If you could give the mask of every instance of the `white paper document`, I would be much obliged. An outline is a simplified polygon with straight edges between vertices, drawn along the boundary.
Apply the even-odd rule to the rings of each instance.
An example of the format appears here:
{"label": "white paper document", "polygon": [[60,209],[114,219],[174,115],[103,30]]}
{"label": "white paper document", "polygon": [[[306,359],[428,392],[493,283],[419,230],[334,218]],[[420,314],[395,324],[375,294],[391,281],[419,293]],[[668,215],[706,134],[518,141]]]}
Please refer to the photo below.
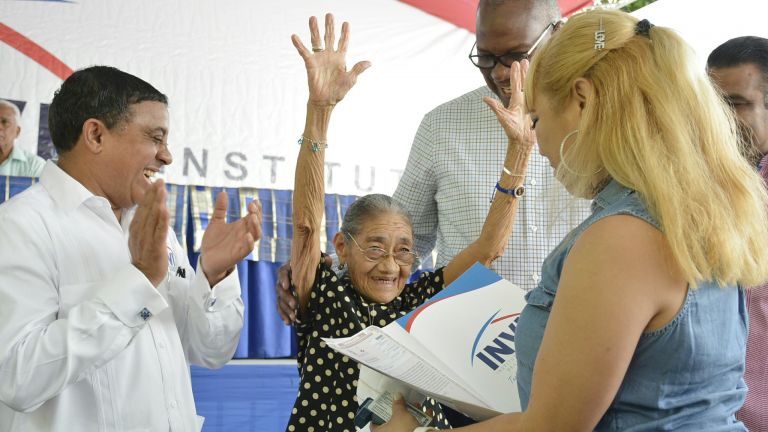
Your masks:
{"label": "white paper document", "polygon": [[[524,291],[477,263],[454,282],[417,309],[383,328],[371,326],[350,337],[324,340],[332,348],[372,369],[479,420],[503,413],[521,411],[516,381],[516,359],[514,351],[514,339],[517,320],[525,304]],[[361,373],[360,387],[366,391],[393,390],[377,388],[385,384],[368,371]]]}

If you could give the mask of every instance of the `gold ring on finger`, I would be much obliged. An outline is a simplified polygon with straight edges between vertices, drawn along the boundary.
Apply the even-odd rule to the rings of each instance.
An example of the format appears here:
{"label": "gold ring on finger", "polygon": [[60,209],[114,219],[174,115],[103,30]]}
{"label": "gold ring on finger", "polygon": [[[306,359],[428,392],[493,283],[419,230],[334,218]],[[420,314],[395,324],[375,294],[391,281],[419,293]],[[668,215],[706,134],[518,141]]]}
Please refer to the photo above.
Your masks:
{"label": "gold ring on finger", "polygon": [[324,48],[320,47],[312,47],[312,51],[315,52],[320,52],[324,51]]}

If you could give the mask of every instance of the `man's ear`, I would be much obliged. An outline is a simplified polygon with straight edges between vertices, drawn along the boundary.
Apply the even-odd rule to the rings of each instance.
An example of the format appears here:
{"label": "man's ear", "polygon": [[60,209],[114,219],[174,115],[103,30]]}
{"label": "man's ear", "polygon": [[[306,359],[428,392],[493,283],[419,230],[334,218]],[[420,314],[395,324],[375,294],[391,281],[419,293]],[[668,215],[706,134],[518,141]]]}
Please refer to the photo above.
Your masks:
{"label": "man's ear", "polygon": [[344,233],[342,231],[338,231],[335,235],[333,239],[334,248],[335,248],[339,263],[341,265],[346,263],[346,253],[347,251],[344,237]]}
{"label": "man's ear", "polygon": [[108,130],[104,123],[97,119],[89,118],[83,124],[81,133],[82,141],[87,149],[94,154],[98,154],[103,151],[105,134]]}
{"label": "man's ear", "polygon": [[17,125],[16,130],[16,134],[14,138],[13,138],[14,140],[20,136],[21,131],[21,127]]}

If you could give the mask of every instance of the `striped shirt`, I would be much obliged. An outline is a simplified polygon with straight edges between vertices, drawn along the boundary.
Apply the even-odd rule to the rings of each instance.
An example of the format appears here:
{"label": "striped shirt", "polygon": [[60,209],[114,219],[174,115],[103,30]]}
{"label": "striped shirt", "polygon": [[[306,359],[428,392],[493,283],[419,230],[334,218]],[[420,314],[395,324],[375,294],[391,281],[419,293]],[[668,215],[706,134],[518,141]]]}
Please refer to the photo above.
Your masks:
{"label": "striped shirt", "polygon": [[[490,201],[496,183],[500,177],[508,143],[507,137],[492,111],[483,101],[484,96],[496,96],[484,86],[437,107],[424,117],[414,140],[405,171],[393,198],[406,208],[412,216],[416,249],[420,257],[426,257],[435,249],[437,253],[435,268],[444,266],[460,251],[478,238],[490,207]],[[527,290],[534,288],[539,283],[542,261],[568,232],[589,215],[589,201],[570,197],[554,176],[548,161],[534,147],[525,181],[526,193],[520,202],[512,234],[505,255],[494,262],[491,268],[505,278]]]}
{"label": "striped shirt", "polygon": [[[744,378],[748,388],[748,392],[744,405],[737,413],[737,418],[743,422],[751,432],[768,432],[768,284],[760,286],[754,287],[747,290],[747,306],[749,318],[749,331],[747,343],[746,364]],[[760,174],[768,183],[768,156],[765,156],[760,163]]]}

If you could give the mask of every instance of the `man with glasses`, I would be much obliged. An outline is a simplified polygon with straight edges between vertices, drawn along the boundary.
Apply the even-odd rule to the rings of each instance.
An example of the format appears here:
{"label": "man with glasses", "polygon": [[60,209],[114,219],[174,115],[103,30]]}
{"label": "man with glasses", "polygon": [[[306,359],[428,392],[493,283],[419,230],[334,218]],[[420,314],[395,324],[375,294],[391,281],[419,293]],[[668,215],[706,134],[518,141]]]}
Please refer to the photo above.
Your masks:
{"label": "man with glasses", "polygon": [[[415,137],[404,174],[393,197],[412,217],[416,253],[426,258],[434,248],[437,252],[436,268],[441,267],[479,236],[489,208],[493,189],[500,173],[498,167],[504,160],[507,147],[507,138],[494,113],[483,101],[483,97],[495,97],[508,107],[511,93],[510,66],[535,54],[536,48],[550,37],[560,19],[560,11],[556,0],[481,0],[478,5],[476,24],[476,42],[468,57],[485,78],[486,85],[439,106],[425,115]],[[554,177],[551,166],[534,148],[525,175],[525,196],[521,198],[506,253],[490,267],[505,278],[527,290],[533,289],[540,282],[542,264],[545,258],[567,233],[588,215],[588,202],[573,200]],[[473,422],[449,409],[443,409],[452,426],[466,425]]]}
{"label": "man with glasses", "polygon": [[[435,247],[437,251],[436,268],[444,265],[479,235],[489,207],[489,202],[507,146],[507,139],[493,112],[482,100],[489,95],[508,105],[510,97],[510,64],[531,57],[539,45],[547,40],[555,30],[561,15],[556,0],[481,0],[478,6],[476,26],[476,42],[469,57],[484,77],[487,85],[439,106],[425,116],[415,137],[406,169],[393,197],[412,215],[416,253],[426,258]],[[547,161],[534,148],[525,178],[526,194],[521,200],[512,235],[504,256],[494,262],[492,268],[507,279],[527,290],[534,288],[540,280],[540,270],[543,260],[571,228],[583,220],[588,213],[586,202],[573,201],[556,180]]]}

